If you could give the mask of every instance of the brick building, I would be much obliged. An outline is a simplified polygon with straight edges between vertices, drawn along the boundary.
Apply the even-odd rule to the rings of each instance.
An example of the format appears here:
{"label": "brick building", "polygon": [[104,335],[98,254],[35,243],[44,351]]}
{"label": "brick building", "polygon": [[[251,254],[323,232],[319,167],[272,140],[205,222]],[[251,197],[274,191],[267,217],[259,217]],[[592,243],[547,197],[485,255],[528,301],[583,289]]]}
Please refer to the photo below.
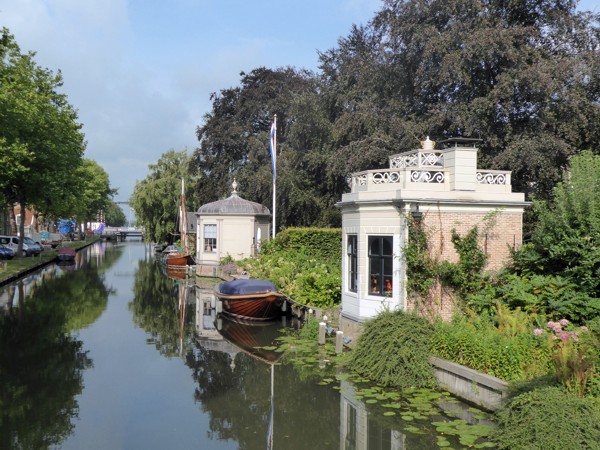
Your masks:
{"label": "brick building", "polygon": [[[457,261],[458,257],[451,241],[451,235],[453,228],[462,236],[477,224],[480,234],[480,246],[488,255],[488,270],[497,270],[507,263],[511,250],[522,245],[522,218],[525,205],[524,194],[511,192],[511,172],[477,169],[477,139],[455,138],[440,143],[444,148],[435,150],[435,143],[427,138],[420,149],[390,156],[388,169],[372,170],[351,174],[351,192],[343,195],[338,205],[342,213],[342,234],[344,253],[342,261],[342,294],[341,323],[342,329],[364,321],[386,308],[408,310],[413,305],[406,292],[406,270],[403,251],[408,238],[408,221],[410,217],[420,222],[427,234],[431,252],[441,260]],[[438,314],[448,317],[453,309],[441,289],[432,293]]]}

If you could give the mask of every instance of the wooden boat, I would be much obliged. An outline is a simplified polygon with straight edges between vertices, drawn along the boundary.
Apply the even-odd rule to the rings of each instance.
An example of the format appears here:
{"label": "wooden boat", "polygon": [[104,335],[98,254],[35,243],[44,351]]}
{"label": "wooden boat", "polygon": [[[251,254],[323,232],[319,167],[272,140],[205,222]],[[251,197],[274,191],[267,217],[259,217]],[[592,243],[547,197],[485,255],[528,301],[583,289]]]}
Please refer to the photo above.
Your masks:
{"label": "wooden boat", "polygon": [[235,280],[218,284],[215,288],[215,295],[222,303],[222,310],[224,314],[243,319],[263,321],[277,318],[281,312],[281,306],[285,300],[285,294],[278,292],[274,284],[266,280],[244,279]]}
{"label": "wooden boat", "polygon": [[176,251],[166,252],[163,250],[162,262],[168,267],[183,267],[194,264],[194,259],[188,250],[186,230],[187,230],[184,187],[184,180],[182,176],[181,185],[182,189],[181,194],[180,215],[181,219],[180,223],[181,227],[180,234],[181,232],[181,243],[183,248]]}
{"label": "wooden boat", "polygon": [[71,248],[66,248],[58,250],[57,255],[59,261],[74,261],[76,256],[76,250]]}

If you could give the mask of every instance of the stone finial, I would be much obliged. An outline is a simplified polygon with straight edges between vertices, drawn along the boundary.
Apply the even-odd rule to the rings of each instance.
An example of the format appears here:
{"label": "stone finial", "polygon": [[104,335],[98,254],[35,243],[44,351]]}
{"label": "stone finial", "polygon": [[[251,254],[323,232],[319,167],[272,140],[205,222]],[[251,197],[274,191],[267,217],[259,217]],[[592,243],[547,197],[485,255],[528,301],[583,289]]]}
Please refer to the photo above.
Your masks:
{"label": "stone finial", "polygon": [[237,183],[235,177],[234,180],[232,184],[233,192],[232,190],[232,195],[237,195]]}
{"label": "stone finial", "polygon": [[422,148],[424,150],[433,150],[435,145],[435,141],[431,141],[429,138],[429,136],[427,136],[426,140],[421,142]]}

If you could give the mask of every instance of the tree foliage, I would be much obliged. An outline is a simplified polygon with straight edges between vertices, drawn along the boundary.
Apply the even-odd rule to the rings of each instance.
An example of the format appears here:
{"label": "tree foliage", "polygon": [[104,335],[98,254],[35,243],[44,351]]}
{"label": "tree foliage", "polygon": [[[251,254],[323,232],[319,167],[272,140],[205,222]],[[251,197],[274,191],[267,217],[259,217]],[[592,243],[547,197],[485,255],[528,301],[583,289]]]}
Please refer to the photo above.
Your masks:
{"label": "tree foliage", "polygon": [[192,192],[189,165],[190,160],[185,150],[178,152],[171,150],[163,154],[157,163],[149,165],[151,172],[145,179],[136,183],[129,205],[134,209],[138,225],[143,226],[146,239],[155,242],[175,242],[179,233],[178,220],[181,197],[181,181],[183,176],[186,192],[186,211],[194,211],[197,207],[194,195],[187,195]]}
{"label": "tree foliage", "polygon": [[588,151],[572,158],[570,168],[564,172],[562,182],[558,184],[554,191],[554,201],[549,204],[542,202],[537,202],[538,223],[533,233],[531,245],[524,248],[516,258],[516,268],[519,272],[528,271],[565,277],[576,285],[579,291],[593,297],[600,298],[600,280],[598,276],[600,272],[600,157]]}
{"label": "tree foliage", "polygon": [[339,39],[337,47],[320,52],[320,72],[314,73],[288,68],[275,70],[260,68],[241,74],[240,85],[212,95],[213,107],[198,130],[199,146],[193,157],[193,170],[202,175],[196,188],[204,202],[227,194],[234,175],[239,180],[241,193],[249,199],[269,206],[272,198],[268,132],[275,113],[278,118],[278,194],[277,223],[286,226],[339,226],[340,216],[335,204],[347,190],[348,173],[385,167],[390,155],[415,148],[427,134],[436,139],[453,136],[481,137],[480,160],[485,167],[512,170],[513,190],[525,192],[530,198],[549,199],[571,156],[586,148],[600,150],[600,43],[599,14],[578,11],[574,0],[541,0],[522,2],[491,0],[384,0],[381,10],[364,26],[353,26],[348,35]]}
{"label": "tree foliage", "polygon": [[113,193],[108,184],[108,175],[94,162],[83,158],[85,143],[76,111],[65,95],[60,92],[62,85],[62,75],[41,67],[34,61],[35,53],[22,53],[13,36],[3,27],[0,38],[0,161],[3,168],[0,184],[0,198],[4,205],[20,204],[22,217],[20,234],[24,233],[24,215],[27,208],[50,217],[78,215],[88,219],[95,213],[94,209],[103,205]]}
{"label": "tree foliage", "polygon": [[328,225],[339,220],[339,214],[332,208],[336,199],[328,189],[327,158],[330,136],[330,126],[319,97],[317,81],[313,74],[288,68],[274,70],[259,67],[248,74],[242,73],[240,86],[223,90],[218,94],[212,94],[213,107],[211,112],[205,116],[205,124],[197,129],[199,145],[192,158],[192,171],[198,175],[197,192],[203,203],[216,200],[228,194],[232,181],[236,176],[241,196],[247,199],[268,205],[272,203],[272,177],[269,147],[269,132],[275,115],[277,115],[277,224],[283,226]]}
{"label": "tree foliage", "polygon": [[119,205],[113,201],[109,201],[105,207],[104,212],[105,223],[109,226],[117,227],[124,226],[127,221],[125,214]]}

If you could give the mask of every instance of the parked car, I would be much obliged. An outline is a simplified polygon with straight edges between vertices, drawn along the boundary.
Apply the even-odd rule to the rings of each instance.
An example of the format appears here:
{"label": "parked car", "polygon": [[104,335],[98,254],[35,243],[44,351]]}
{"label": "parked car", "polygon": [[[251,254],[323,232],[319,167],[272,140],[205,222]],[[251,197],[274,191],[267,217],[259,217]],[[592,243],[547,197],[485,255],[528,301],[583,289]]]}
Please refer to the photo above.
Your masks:
{"label": "parked car", "polygon": [[11,248],[5,245],[0,244],[0,259],[2,260],[6,260],[11,259],[15,256],[15,251]]}
{"label": "parked car", "polygon": [[[22,249],[23,253],[23,256],[28,256],[39,255],[43,250],[42,245],[36,244],[30,237],[25,237],[23,240],[23,245]],[[12,249],[16,252],[19,244],[19,236],[0,236],[0,245],[4,245]]]}

